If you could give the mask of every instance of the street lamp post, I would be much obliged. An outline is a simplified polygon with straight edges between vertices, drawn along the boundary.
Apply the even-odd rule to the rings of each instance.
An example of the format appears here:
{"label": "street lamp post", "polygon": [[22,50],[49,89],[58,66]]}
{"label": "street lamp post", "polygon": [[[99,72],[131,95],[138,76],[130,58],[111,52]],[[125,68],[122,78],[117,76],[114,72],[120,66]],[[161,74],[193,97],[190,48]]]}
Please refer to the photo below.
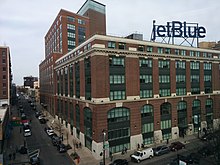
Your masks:
{"label": "street lamp post", "polygon": [[103,165],[105,165],[105,140],[106,134],[105,130],[103,130]]}

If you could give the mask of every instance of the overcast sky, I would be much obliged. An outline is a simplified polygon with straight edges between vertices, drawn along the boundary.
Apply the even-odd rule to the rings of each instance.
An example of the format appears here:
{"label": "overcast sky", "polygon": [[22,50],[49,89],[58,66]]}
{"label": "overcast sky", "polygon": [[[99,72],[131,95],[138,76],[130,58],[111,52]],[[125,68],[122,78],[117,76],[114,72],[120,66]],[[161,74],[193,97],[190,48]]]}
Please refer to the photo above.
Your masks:
{"label": "overcast sky", "polygon": [[[0,45],[6,45],[10,47],[13,76],[13,82],[19,85],[23,85],[23,77],[32,75],[33,76],[39,77],[39,64],[44,58],[44,37],[49,28],[60,10],[62,8],[76,13],[86,0],[0,0]],[[205,27],[207,32],[205,38],[199,41],[216,41],[220,40],[220,23],[219,19],[220,13],[220,0],[159,0],[99,0],[99,2],[106,5],[107,34],[123,37],[135,32],[142,33],[145,40],[149,40],[152,29],[152,21],[156,20],[157,24],[161,24],[165,25],[166,23],[174,20],[179,21],[193,22]]]}

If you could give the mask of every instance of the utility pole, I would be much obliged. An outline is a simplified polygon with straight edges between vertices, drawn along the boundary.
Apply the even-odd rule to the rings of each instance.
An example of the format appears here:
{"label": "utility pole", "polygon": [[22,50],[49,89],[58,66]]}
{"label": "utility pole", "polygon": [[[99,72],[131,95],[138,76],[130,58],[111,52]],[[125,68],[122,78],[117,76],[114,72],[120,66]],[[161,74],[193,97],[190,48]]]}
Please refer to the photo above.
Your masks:
{"label": "utility pole", "polygon": [[106,134],[105,130],[101,131],[103,132],[103,165],[105,165],[105,140]]}

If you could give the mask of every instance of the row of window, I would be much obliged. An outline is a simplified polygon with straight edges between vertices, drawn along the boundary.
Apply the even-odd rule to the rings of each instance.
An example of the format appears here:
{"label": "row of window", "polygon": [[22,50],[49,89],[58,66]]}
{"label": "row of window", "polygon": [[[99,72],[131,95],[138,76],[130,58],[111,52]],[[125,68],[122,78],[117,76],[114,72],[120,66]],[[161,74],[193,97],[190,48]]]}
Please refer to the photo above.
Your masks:
{"label": "row of window", "polygon": [[[213,54],[211,53],[195,51],[189,51],[189,56],[194,57],[198,57],[213,58]],[[171,54],[172,52],[171,53],[171,48],[169,48],[157,47],[157,53],[160,54]],[[149,46],[139,45],[137,48],[138,51],[142,51],[142,52],[146,50],[148,52],[153,52],[153,46]],[[174,49],[174,53],[175,55],[179,55],[186,56],[186,52],[187,52],[186,50],[176,49]],[[117,48],[116,46],[116,42],[112,41],[109,41],[108,44],[108,48],[115,49]],[[118,44],[118,49],[124,49],[122,50],[126,49],[126,43],[119,42]],[[220,54],[219,57],[217,58],[220,58]]]}

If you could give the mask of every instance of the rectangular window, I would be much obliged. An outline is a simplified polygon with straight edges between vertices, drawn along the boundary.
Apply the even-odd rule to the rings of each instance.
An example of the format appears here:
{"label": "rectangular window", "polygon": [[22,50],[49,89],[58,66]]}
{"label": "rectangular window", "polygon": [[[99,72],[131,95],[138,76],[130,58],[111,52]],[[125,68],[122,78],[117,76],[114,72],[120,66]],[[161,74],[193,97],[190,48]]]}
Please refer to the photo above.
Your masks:
{"label": "rectangular window", "polygon": [[152,83],[152,75],[140,75],[140,83]]}
{"label": "rectangular window", "polygon": [[125,98],[125,91],[110,91],[110,100],[124,100]]}
{"label": "rectangular window", "polygon": [[108,44],[108,48],[110,48],[115,49],[116,47],[116,43],[112,41],[109,41]]}
{"label": "rectangular window", "polygon": [[75,25],[71,24],[67,24],[67,29],[70,30],[75,30]]}
{"label": "rectangular window", "polygon": [[160,97],[170,96],[170,89],[160,89],[159,92]]}
{"label": "rectangular window", "polygon": [[171,128],[171,120],[165,120],[161,121],[161,129],[164,129]]}
{"label": "rectangular window", "polygon": [[170,76],[168,75],[159,75],[159,83],[169,83],[170,81]]}
{"label": "rectangular window", "polygon": [[165,54],[171,54],[171,49],[169,48],[165,48]]}
{"label": "rectangular window", "polygon": [[78,19],[78,24],[83,25],[85,25],[85,21],[81,19]]}
{"label": "rectangular window", "polygon": [[75,22],[75,18],[71,16],[67,16],[67,21],[71,22]]}
{"label": "rectangular window", "polygon": [[207,53],[205,52],[203,52],[203,57],[207,58],[205,57],[207,57]]}
{"label": "rectangular window", "polygon": [[159,60],[159,68],[170,68],[170,61],[168,60]]}
{"label": "rectangular window", "polygon": [[67,32],[67,36],[70,38],[75,38],[75,33],[71,32]]}
{"label": "rectangular window", "polygon": [[110,58],[110,66],[123,66],[124,68],[124,57],[114,57]]}
{"label": "rectangular window", "polygon": [[2,56],[5,56],[6,55],[6,51],[2,51]]}
{"label": "rectangular window", "polygon": [[123,49],[123,51],[126,47],[126,44],[124,43],[119,43],[119,45],[118,49]]}
{"label": "rectangular window", "polygon": [[125,76],[123,75],[110,75],[110,84],[124,84],[125,82]]}
{"label": "rectangular window", "polygon": [[212,78],[212,76],[210,75],[204,75],[204,82],[211,82]]}
{"label": "rectangular window", "polygon": [[194,56],[194,51],[190,51],[190,56],[194,57],[192,56]]}
{"label": "rectangular window", "polygon": [[180,50],[179,49],[175,49],[175,53],[176,55],[180,55]]}
{"label": "rectangular window", "polygon": [[178,83],[182,83],[186,82],[186,75],[176,75],[176,82]]}
{"label": "rectangular window", "polygon": [[163,54],[163,48],[159,47],[158,48],[158,52],[159,54]]}
{"label": "rectangular window", "polygon": [[75,46],[76,42],[75,44],[75,41],[68,40],[68,46]]}
{"label": "rectangular window", "polygon": [[177,69],[185,69],[186,67],[186,62],[184,61],[176,61],[175,64]]}
{"label": "rectangular window", "polygon": [[191,88],[191,94],[200,94],[200,88]]}
{"label": "rectangular window", "polygon": [[146,123],[148,124],[143,124],[142,127],[142,133],[144,133],[153,132],[154,130],[154,125],[153,124],[155,123]]}
{"label": "rectangular window", "polygon": [[2,63],[5,64],[6,63],[6,59],[2,59]]}
{"label": "rectangular window", "polygon": [[186,95],[186,88],[176,88],[176,94],[177,96]]}
{"label": "rectangular window", "polygon": [[194,70],[198,70],[200,67],[200,63],[198,62],[190,62],[190,69]]}
{"label": "rectangular window", "polygon": [[210,63],[204,63],[204,70],[212,70],[212,64]]}
{"label": "rectangular window", "polygon": [[152,68],[152,59],[140,59],[139,62],[139,66],[142,67],[147,67]]}
{"label": "rectangular window", "polygon": [[212,53],[208,53],[208,58],[212,58]]}
{"label": "rectangular window", "polygon": [[153,52],[153,47],[151,46],[147,46],[147,52]]}
{"label": "rectangular window", "polygon": [[144,46],[143,45],[139,45],[138,47],[138,51],[144,51]]}
{"label": "rectangular window", "polygon": [[153,96],[153,91],[151,90],[141,90],[140,93],[140,98],[152,98]]}
{"label": "rectangular window", "polygon": [[186,56],[186,50],[181,50],[181,54],[182,56]]}
{"label": "rectangular window", "polygon": [[198,82],[199,84],[199,75],[192,75],[190,76],[191,82]]}
{"label": "rectangular window", "polygon": [[195,54],[196,57],[200,57],[200,52],[198,51],[196,51]]}

